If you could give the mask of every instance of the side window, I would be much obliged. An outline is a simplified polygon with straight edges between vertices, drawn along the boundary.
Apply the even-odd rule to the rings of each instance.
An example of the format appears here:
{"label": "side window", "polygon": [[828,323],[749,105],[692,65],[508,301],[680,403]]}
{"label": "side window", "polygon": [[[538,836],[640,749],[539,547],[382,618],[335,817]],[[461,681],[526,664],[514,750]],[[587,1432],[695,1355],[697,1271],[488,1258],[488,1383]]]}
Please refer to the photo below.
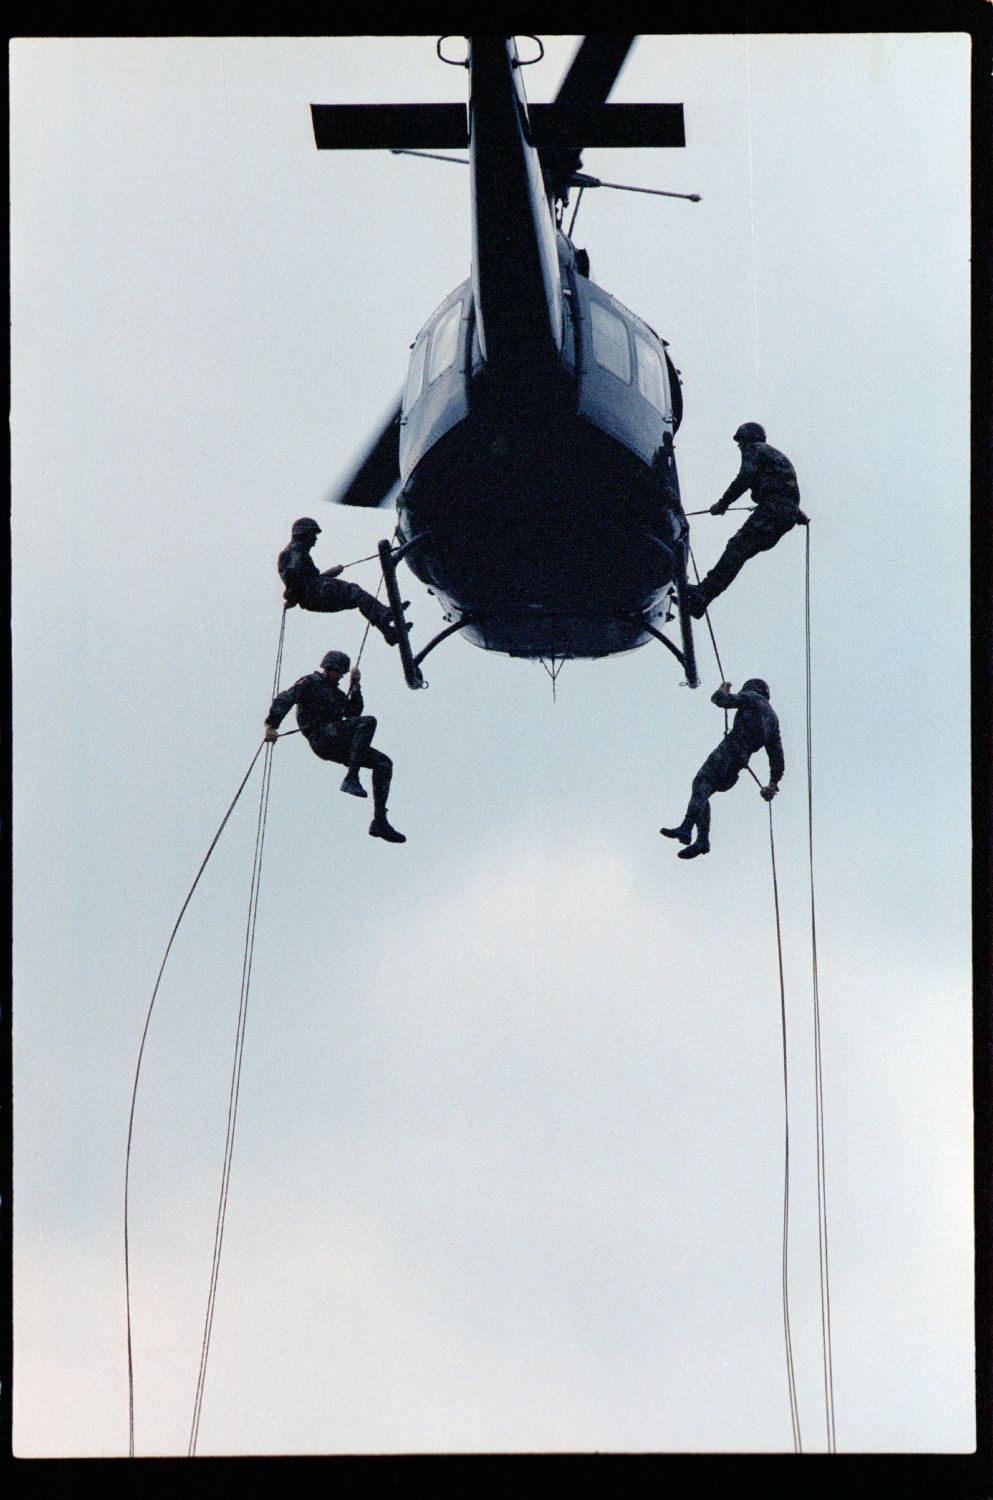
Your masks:
{"label": "side window", "polygon": [[404,412],[409,411],[418,399],[422,387],[425,362],[428,346],[428,339],[426,335],[421,337],[415,346],[410,362],[404,396],[403,407]]}
{"label": "side window", "polygon": [[428,366],[428,382],[432,382],[454,363],[458,347],[458,338],[463,304],[459,301],[449,308],[435,327],[431,337],[431,351]]}
{"label": "side window", "polygon": [[666,404],[663,372],[660,358],[656,351],[644,337],[636,332],[635,341],[639,390],[643,397],[649,402],[662,414],[666,414]]}
{"label": "side window", "polygon": [[631,377],[630,353],[626,326],[623,320],[610,309],[593,300],[590,304],[591,314],[593,355],[598,363],[626,383],[630,383]]}

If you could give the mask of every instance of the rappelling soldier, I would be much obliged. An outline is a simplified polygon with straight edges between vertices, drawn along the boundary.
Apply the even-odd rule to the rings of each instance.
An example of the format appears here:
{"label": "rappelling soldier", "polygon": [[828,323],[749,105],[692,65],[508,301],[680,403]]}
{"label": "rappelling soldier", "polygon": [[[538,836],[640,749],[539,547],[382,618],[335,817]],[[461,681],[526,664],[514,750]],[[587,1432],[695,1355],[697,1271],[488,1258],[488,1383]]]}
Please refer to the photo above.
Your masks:
{"label": "rappelling soldier", "polygon": [[[301,517],[293,523],[290,543],[279,555],[277,568],[284,585],[284,597],[287,608],[297,605],[306,610],[321,612],[334,612],[355,608],[383,635],[389,645],[396,645],[399,638],[390,608],[357,584],[341,580],[342,565],[336,565],[320,573],[310,554],[321,528],[313,518]],[[410,630],[409,622],[403,622],[403,628]]]}
{"label": "rappelling soldier", "polygon": [[734,440],[740,447],[741,463],[739,472],[720,500],[710,507],[710,514],[722,515],[737,498],[750,489],[756,508],[727,544],[721,558],[700,583],[687,589],[687,601],[690,612],[696,619],[702,617],[711,602],[728,587],[748,559],[773,547],[784,534],[798,524],[807,526],[808,518],[799,508],[800,493],[794,467],[785,455],[767,443],[765,429],[756,422],[745,422],[735,431]]}
{"label": "rappelling soldier", "polygon": [[680,859],[690,859],[709,852],[710,807],[709,799],[713,793],[731,790],[755,751],[766,749],[769,762],[770,782],[760,790],[762,797],[770,803],[776,794],[785,769],[778,717],[771,706],[769,686],[763,679],[748,679],[737,695],[730,692],[731,683],[724,682],[712,696],[712,702],[720,708],[737,710],[731,728],[721,743],[708,757],[694,778],[689,804],[682,824],[675,828],[661,828],[660,833],[687,846],[679,852]]}
{"label": "rappelling soldier", "polygon": [[[376,718],[364,715],[358,666],[350,669],[350,659],[345,653],[333,650],[324,655],[319,669],[301,678],[275,697],[265,720],[265,741],[276,741],[279,725],[294,704],[299,728],[317,757],[347,766],[347,772],[340,790],[363,799],[368,795],[359,778],[359,768],[371,768],[374,805],[374,816],[369,828],[370,835],[395,843],[404,843],[406,838],[388,823],[386,803],[394,767],[389,756],[371,747],[371,742],[378,723]],[[347,694],[338,686],[345,672],[349,672],[349,688]]]}

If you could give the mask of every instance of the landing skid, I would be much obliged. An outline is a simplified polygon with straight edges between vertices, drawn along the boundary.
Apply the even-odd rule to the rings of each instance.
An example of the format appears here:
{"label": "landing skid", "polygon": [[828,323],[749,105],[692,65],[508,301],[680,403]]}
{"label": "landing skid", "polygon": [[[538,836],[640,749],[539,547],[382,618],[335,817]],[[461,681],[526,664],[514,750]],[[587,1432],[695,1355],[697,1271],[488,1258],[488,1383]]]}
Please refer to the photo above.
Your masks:
{"label": "landing skid", "polygon": [[[484,614],[468,613],[439,632],[415,656],[411,649],[408,633],[403,628],[403,608],[395,567],[405,554],[421,537],[417,536],[395,550],[388,540],[378,542],[378,551],[390,606],[399,631],[398,648],[406,682],[411,689],[428,687],[420,669],[421,662],[441,642],[467,626],[480,623],[488,617]],[[638,626],[659,641],[675,656],[686,672],[687,685],[693,688],[699,686],[691,622],[685,598],[687,584],[685,544],[677,541],[672,549],[655,536],[650,536],[651,540],[669,559],[677,586],[677,602],[681,634],[682,649],[653,626],[639,619]]]}
{"label": "landing skid", "polygon": [[653,627],[647,624],[643,627],[670,650],[685,668],[688,687],[695,688],[699,686],[692,627],[692,622],[687,603],[686,543],[678,539],[671,548],[652,533],[648,533],[649,538],[669,560],[676,583],[677,601],[682,650]]}

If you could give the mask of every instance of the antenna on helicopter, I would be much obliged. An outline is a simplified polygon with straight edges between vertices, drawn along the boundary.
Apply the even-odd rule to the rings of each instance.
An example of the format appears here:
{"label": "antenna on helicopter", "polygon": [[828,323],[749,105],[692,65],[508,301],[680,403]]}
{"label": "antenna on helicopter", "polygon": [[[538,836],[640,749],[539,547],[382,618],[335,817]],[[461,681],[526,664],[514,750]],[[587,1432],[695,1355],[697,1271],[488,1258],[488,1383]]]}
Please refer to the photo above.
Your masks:
{"label": "antenna on helicopter", "polygon": [[694,202],[702,201],[701,195],[693,193],[689,194],[655,189],[632,185],[607,182],[583,173],[574,173],[570,179],[570,185],[578,186],[582,189],[589,188],[603,187],[654,195],[685,199]]}
{"label": "antenna on helicopter", "polygon": [[[573,172],[566,185],[579,187],[580,191],[573,217],[574,223],[582,193],[585,189],[602,187],[617,190],[630,191],[650,195],[682,199],[686,201],[697,202],[703,201],[701,195],[694,193],[681,193],[627,184],[608,182],[585,173]],[[390,148],[392,155],[409,155],[469,166],[468,158],[459,158],[438,153],[417,150],[409,148]],[[560,201],[560,211],[556,218],[561,221],[561,208],[565,207],[568,201],[567,193]]]}
{"label": "antenna on helicopter", "polygon": [[432,152],[423,151],[407,148],[390,148],[390,153],[396,155],[408,155],[450,162],[466,166],[470,164],[468,158],[458,158]]}

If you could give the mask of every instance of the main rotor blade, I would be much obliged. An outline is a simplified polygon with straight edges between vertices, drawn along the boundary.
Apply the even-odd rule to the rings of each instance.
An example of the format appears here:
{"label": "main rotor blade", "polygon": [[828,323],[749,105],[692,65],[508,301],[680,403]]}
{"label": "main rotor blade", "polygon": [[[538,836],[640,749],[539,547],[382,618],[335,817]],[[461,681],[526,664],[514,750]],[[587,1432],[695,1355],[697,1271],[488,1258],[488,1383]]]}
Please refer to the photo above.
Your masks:
{"label": "main rotor blade", "polygon": [[[420,104],[338,105],[310,105],[316,142],[319,149],[389,149],[394,151],[468,146],[465,106]],[[534,144],[543,152],[565,148],[577,157],[584,146],[624,147],[629,146],[656,147],[685,145],[682,104],[563,104],[557,102],[528,106]]]}
{"label": "main rotor blade", "polygon": [[549,151],[561,149],[574,151],[577,159],[583,148],[590,146],[615,147],[681,147],[685,145],[683,104],[605,104],[580,108],[560,105],[557,100],[554,104],[530,105],[528,111],[534,141],[543,155]]}
{"label": "main rotor blade", "polygon": [[332,503],[369,508],[389,505],[393,499],[400,481],[399,460],[399,427],[401,408],[398,402],[361,462],[352,475],[341,487],[330,492],[325,498]]}
{"label": "main rotor blade", "polygon": [[631,36],[594,35],[584,37],[555,99],[556,106],[578,111],[605,103],[635,39]]}
{"label": "main rotor blade", "polygon": [[434,104],[396,104],[340,105],[310,104],[316,145],[319,149],[434,148],[465,148],[469,142],[466,105]]}

